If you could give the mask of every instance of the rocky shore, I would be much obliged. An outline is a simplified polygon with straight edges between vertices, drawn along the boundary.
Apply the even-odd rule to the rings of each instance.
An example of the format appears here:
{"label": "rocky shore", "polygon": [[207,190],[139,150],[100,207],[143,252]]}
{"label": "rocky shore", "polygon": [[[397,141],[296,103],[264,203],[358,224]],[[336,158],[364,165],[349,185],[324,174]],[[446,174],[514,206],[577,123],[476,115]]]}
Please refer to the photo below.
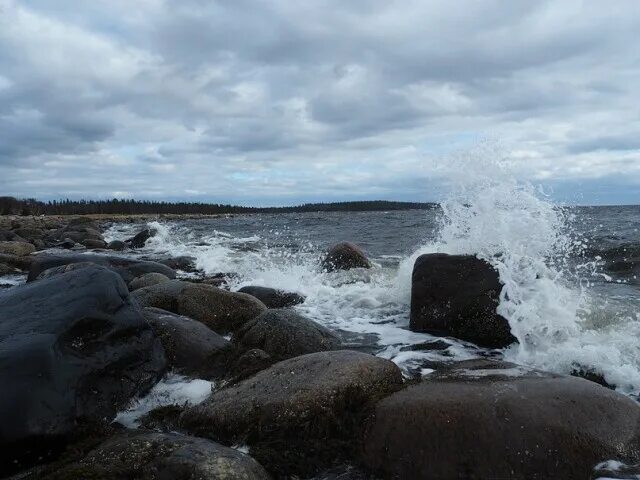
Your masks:
{"label": "rocky shore", "polygon": [[[598,467],[609,478],[634,478],[634,464],[640,463],[640,406],[631,399],[585,378],[557,375],[490,358],[433,365],[434,373],[409,378],[391,361],[344,347],[338,334],[300,314],[294,307],[306,301],[303,295],[279,290],[277,285],[252,285],[235,292],[228,290],[225,279],[234,272],[208,276],[197,270],[190,257],[134,259],[121,253],[142,247],[155,233],[147,228],[123,242],[105,242],[104,225],[122,218],[84,217],[0,217],[0,275],[24,275],[26,283],[0,290],[0,476],[18,479],[267,479],[271,478],[398,479],[599,479]],[[496,313],[501,287],[497,272],[477,257],[436,254],[419,256],[413,270],[410,326],[413,331],[458,338],[489,348],[501,349],[517,342],[506,319]],[[143,396],[168,373],[212,381],[216,387],[202,403],[164,406],[148,413],[134,430],[113,421],[134,399]],[[317,264],[324,271],[375,267],[358,247],[347,242],[333,246]],[[627,466],[618,470],[610,468],[616,461]],[[438,348],[436,340],[423,348]]]}

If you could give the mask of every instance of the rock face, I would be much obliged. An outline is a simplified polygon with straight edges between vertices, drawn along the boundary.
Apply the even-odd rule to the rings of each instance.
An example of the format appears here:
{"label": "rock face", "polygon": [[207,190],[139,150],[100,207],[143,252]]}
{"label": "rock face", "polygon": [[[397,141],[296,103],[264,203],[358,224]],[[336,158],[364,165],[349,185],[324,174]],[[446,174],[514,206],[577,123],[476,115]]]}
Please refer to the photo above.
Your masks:
{"label": "rock face", "polygon": [[323,270],[330,272],[337,270],[348,270],[354,268],[372,268],[371,263],[359,247],[349,242],[343,242],[335,245],[328,251],[321,264]]}
{"label": "rock face", "polygon": [[187,317],[181,316],[156,308],[144,308],[144,315],[157,336],[161,341],[166,354],[168,366],[177,372],[188,375],[208,378],[221,376],[225,371],[226,356],[231,349],[231,343],[200,322]]}
{"label": "rock face", "polygon": [[326,328],[292,310],[284,309],[272,309],[261,314],[254,320],[249,322],[238,331],[234,340],[244,349],[261,349],[277,361],[286,359],[310,353],[337,349],[340,344],[339,338],[332,332]]}
{"label": "rock face", "polygon": [[135,395],[151,387],[165,368],[164,354],[161,345],[144,319],[138,306],[131,300],[127,289],[120,277],[106,268],[90,265],[44,280],[25,285],[0,293],[0,383],[2,390],[0,397],[0,464],[19,466],[32,455],[44,456],[43,450],[52,444],[61,445],[60,439],[70,436],[79,422],[108,422]]}
{"label": "rock face", "polygon": [[209,285],[197,284],[176,280],[135,290],[132,294],[142,306],[159,308],[200,321],[216,332],[222,334],[236,330],[266,310],[266,306],[254,297],[246,294],[229,292]]}
{"label": "rock face", "polygon": [[238,290],[240,292],[249,294],[257,298],[265,304],[269,308],[284,308],[303,303],[305,301],[305,297],[297,293],[284,291],[266,287],[256,286],[245,286]]}
{"label": "rock face", "polygon": [[640,406],[629,398],[582,379],[523,370],[514,364],[485,361],[462,362],[457,368],[396,393],[378,403],[366,434],[364,446],[364,462],[366,466],[387,478],[406,478],[417,479],[450,478],[568,479],[591,478],[594,466],[605,459],[621,459],[637,457],[640,451]]}
{"label": "rock face", "polygon": [[169,277],[160,273],[155,272],[151,272],[143,275],[132,280],[129,284],[129,290],[132,291],[142,288],[170,281]]}
{"label": "rock face", "polygon": [[9,255],[24,256],[29,255],[36,250],[35,246],[30,243],[17,241],[4,241],[0,243],[0,253]]}
{"label": "rock face", "polygon": [[68,264],[89,262],[106,267],[118,273],[127,284],[135,278],[151,272],[155,272],[160,273],[170,278],[175,278],[175,271],[164,265],[155,262],[143,261],[119,257],[93,254],[73,255],[48,255],[40,254],[32,263],[27,280],[29,282],[35,280],[43,272],[48,269]]}
{"label": "rock face", "polygon": [[466,255],[429,254],[418,257],[414,265],[412,280],[410,330],[451,336],[487,347],[496,348],[506,347],[516,341],[512,335],[507,320],[496,313],[500,293],[502,289],[498,274],[488,263],[475,257]]}
{"label": "rock face", "polygon": [[312,472],[324,464],[353,451],[357,446],[357,433],[370,404],[399,388],[402,383],[402,376],[397,366],[390,361],[359,352],[344,350],[309,354],[283,361],[233,386],[216,391],[203,403],[186,410],[180,417],[181,427],[196,435],[214,438],[229,444],[244,442],[251,446],[252,455],[269,470],[277,472],[281,476]]}
{"label": "rock face", "polygon": [[204,439],[166,433],[150,433],[128,432],[116,436],[106,441],[93,450],[83,459],[61,468],[56,471],[26,478],[41,478],[45,480],[94,479],[126,480],[135,479],[152,480],[156,479],[177,480],[270,480],[269,476],[262,466],[250,457],[238,451]]}

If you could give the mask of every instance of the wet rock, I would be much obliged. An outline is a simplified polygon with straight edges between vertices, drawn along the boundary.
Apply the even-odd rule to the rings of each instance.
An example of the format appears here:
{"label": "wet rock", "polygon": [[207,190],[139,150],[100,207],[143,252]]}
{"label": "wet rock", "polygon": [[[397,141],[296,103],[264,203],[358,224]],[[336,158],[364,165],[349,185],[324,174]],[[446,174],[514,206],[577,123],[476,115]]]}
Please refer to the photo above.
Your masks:
{"label": "wet rock", "polygon": [[244,349],[250,349],[257,348],[263,350],[277,361],[310,353],[332,350],[336,350],[340,345],[340,340],[333,332],[315,322],[292,310],[284,309],[271,309],[261,314],[254,320],[249,322],[237,332],[234,341]]}
{"label": "wet rock", "polygon": [[132,280],[129,284],[129,290],[132,291],[142,288],[166,282],[171,281],[167,276],[160,273],[155,272],[151,272],[143,275]]}
{"label": "wet rock", "polygon": [[82,245],[90,249],[102,249],[106,248],[107,244],[103,240],[95,239],[86,239],[82,241]]}
{"label": "wet rock", "polygon": [[371,268],[372,264],[360,248],[354,244],[349,242],[343,242],[335,245],[328,251],[321,263],[322,269],[329,272],[337,270],[348,270],[354,268]]}
{"label": "wet rock", "polygon": [[164,353],[138,306],[131,300],[127,289],[121,278],[106,268],[90,265],[54,277],[0,292],[0,308],[3,320],[0,324],[0,383],[2,390],[0,397],[0,465],[12,465],[17,469],[62,447],[80,423],[109,422],[131,398],[151,387],[165,368]]}
{"label": "wet rock", "polygon": [[414,265],[412,280],[410,330],[450,336],[495,349],[505,347],[517,341],[512,335],[507,320],[497,314],[496,309],[502,288],[498,274],[488,263],[473,256],[465,255],[429,254],[418,257]]}
{"label": "wet rock", "polygon": [[66,249],[71,249],[75,247],[76,243],[72,240],[68,238],[66,238],[60,242],[56,243],[55,242],[52,246],[57,248]]}
{"label": "wet rock", "polygon": [[164,265],[154,262],[143,261],[120,257],[93,254],[73,255],[49,255],[41,254],[32,262],[27,281],[34,281],[41,273],[50,268],[73,263],[90,262],[95,264],[104,266],[118,273],[127,284],[135,278],[151,272],[155,272],[160,273],[170,278],[175,278],[175,271]]}
{"label": "wet rock", "polygon": [[179,256],[177,257],[171,257],[159,260],[159,263],[166,265],[175,270],[180,270],[186,272],[193,272],[197,271],[195,263],[196,258],[188,256]]}
{"label": "wet rock", "polygon": [[258,349],[251,349],[241,354],[235,361],[231,367],[231,375],[235,382],[249,377],[267,368],[276,362],[269,354],[262,350]]}
{"label": "wet rock", "polygon": [[4,264],[22,271],[28,271],[35,257],[33,256],[26,256],[22,257],[14,255],[4,254],[0,253],[0,263]]}
{"label": "wet rock", "polygon": [[173,368],[176,372],[196,377],[205,378],[219,377],[225,373],[227,356],[231,350],[231,343],[210,329],[201,322],[160,309],[154,308],[144,308],[144,315],[164,347],[169,367]]}
{"label": "wet rock", "polygon": [[117,240],[113,240],[107,244],[107,248],[111,250],[118,251],[122,251],[126,249],[126,245],[123,241]]}
{"label": "wet rock", "polygon": [[11,241],[7,241],[3,242],[0,242],[0,253],[3,254],[21,256],[26,256],[31,254],[36,250],[35,246],[30,243],[25,242]]}
{"label": "wet rock", "polygon": [[178,280],[171,281],[136,290],[132,294],[142,306],[159,308],[200,321],[216,332],[223,334],[236,330],[266,310],[266,306],[252,296],[246,294],[230,292],[208,285],[191,283]]}
{"label": "wet rock", "polygon": [[436,478],[507,478],[512,479],[589,478],[596,464],[607,458],[637,457],[640,446],[640,406],[629,398],[582,379],[529,370],[512,364],[482,360],[462,363],[441,374],[432,374],[420,383],[409,387],[388,397],[377,404],[365,436],[363,460],[367,467],[387,478],[431,479]]}
{"label": "wet rock", "polygon": [[15,269],[14,268],[2,263],[0,263],[0,276],[8,275],[14,273],[15,271]]}
{"label": "wet rock", "polygon": [[135,479],[152,480],[156,479],[177,480],[270,480],[269,476],[262,466],[250,457],[236,450],[228,448],[205,439],[167,433],[141,432],[125,432],[106,441],[93,450],[83,459],[65,466],[54,472],[38,477],[47,480],[88,479],[128,480]]}
{"label": "wet rock", "polygon": [[283,361],[235,385],[216,391],[203,403],[187,409],[180,418],[180,426],[193,434],[217,439],[229,444],[244,442],[250,446],[252,455],[268,469],[282,477],[303,473],[308,474],[351,453],[358,448],[358,432],[371,404],[399,388],[403,382],[398,366],[389,361],[359,352],[344,350],[309,354]]}
{"label": "wet rock", "polygon": [[257,298],[265,304],[269,308],[284,308],[293,306],[304,302],[306,297],[300,294],[292,292],[288,292],[271,288],[258,286],[245,286],[238,290],[240,292],[249,294]]}
{"label": "wet rock", "polygon": [[147,240],[152,237],[156,235],[157,231],[154,229],[148,229],[148,228],[139,232],[131,238],[125,240],[125,244],[126,244],[131,248],[135,249],[144,247]]}

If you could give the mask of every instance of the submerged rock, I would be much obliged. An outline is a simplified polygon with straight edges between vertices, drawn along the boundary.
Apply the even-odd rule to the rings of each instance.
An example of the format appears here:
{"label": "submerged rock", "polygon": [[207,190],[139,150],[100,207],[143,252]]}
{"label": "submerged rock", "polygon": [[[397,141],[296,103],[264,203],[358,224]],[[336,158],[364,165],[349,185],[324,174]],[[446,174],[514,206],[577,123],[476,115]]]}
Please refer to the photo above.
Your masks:
{"label": "submerged rock", "polygon": [[46,457],[49,451],[63,446],[65,441],[81,422],[109,422],[131,398],[151,387],[165,368],[164,352],[138,307],[131,299],[126,286],[118,275],[103,267],[88,265],[47,279],[0,292],[0,387],[0,465],[12,465],[17,469],[40,457]]}
{"label": "submerged rock", "polygon": [[35,252],[36,248],[33,244],[25,242],[17,241],[2,241],[0,244],[0,254],[12,255],[19,256],[25,256],[29,255],[34,252]]}
{"label": "submerged rock", "polygon": [[309,354],[283,361],[233,386],[216,391],[205,402],[185,410],[180,419],[181,427],[193,434],[213,438],[228,444],[243,442],[250,446],[252,455],[268,469],[282,477],[302,473],[309,474],[339,458],[350,455],[358,446],[358,432],[371,404],[402,386],[402,376],[397,366],[390,361],[359,352],[343,350]]}
{"label": "submerged rock", "polygon": [[259,286],[245,286],[237,291],[251,295],[257,298],[265,304],[270,309],[291,307],[292,306],[303,303],[305,301],[305,297],[301,294]]}
{"label": "submerged rock", "polygon": [[335,245],[328,251],[321,263],[322,269],[328,272],[339,270],[348,270],[354,268],[371,268],[372,264],[360,248],[354,244],[349,242],[343,242]]}
{"label": "submerged rock", "polygon": [[161,341],[166,354],[168,365],[177,372],[187,375],[208,378],[220,376],[225,373],[226,357],[231,349],[231,343],[199,321],[156,308],[144,308],[144,315],[157,336]]}
{"label": "submerged rock", "polygon": [[161,273],[154,272],[150,272],[143,275],[132,280],[129,284],[129,290],[132,291],[142,288],[170,281],[169,277]]}
{"label": "submerged rock", "polygon": [[405,478],[418,479],[449,478],[570,479],[589,478],[596,464],[607,458],[637,458],[640,451],[640,406],[629,398],[582,379],[535,371],[507,363],[482,360],[460,363],[452,369],[440,374],[433,374],[421,382],[382,400],[376,407],[365,436],[363,461],[368,468],[388,478]]}
{"label": "submerged rock", "polygon": [[88,453],[86,457],[48,473],[40,472],[37,477],[33,476],[28,478],[41,478],[45,480],[88,479],[128,480],[133,479],[200,480],[266,480],[270,478],[266,471],[252,458],[240,452],[205,439],[167,433],[139,432],[126,432],[109,439]]}
{"label": "submerged rock", "polygon": [[505,347],[517,341],[512,334],[507,320],[496,313],[502,288],[498,274],[488,263],[473,256],[465,255],[427,254],[418,257],[414,265],[412,280],[410,330],[452,336],[484,347],[497,348]]}
{"label": "submerged rock", "polygon": [[109,268],[120,275],[127,285],[135,278],[150,272],[155,272],[160,273],[170,278],[175,278],[175,271],[164,265],[155,262],[143,261],[128,258],[94,254],[54,255],[47,255],[41,254],[32,262],[27,281],[29,282],[35,280],[43,272],[48,269],[68,264],[89,262]]}
{"label": "submerged rock", "polygon": [[335,334],[326,328],[292,310],[284,309],[271,309],[261,314],[254,320],[249,322],[237,332],[233,340],[244,349],[261,349],[277,361],[305,354],[336,349],[340,346],[340,340]]}
{"label": "submerged rock", "polygon": [[223,334],[236,330],[266,310],[266,305],[248,294],[229,292],[209,285],[192,283],[178,280],[167,282],[136,290],[132,294],[142,306],[159,308],[200,321],[216,332]]}

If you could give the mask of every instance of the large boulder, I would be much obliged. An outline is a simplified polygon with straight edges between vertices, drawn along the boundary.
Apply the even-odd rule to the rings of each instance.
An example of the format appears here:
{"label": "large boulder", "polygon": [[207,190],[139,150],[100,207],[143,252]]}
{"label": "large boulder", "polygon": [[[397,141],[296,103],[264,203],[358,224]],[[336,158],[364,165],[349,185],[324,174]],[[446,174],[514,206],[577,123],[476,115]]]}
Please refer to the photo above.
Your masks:
{"label": "large boulder", "polygon": [[241,293],[229,292],[209,285],[192,283],[178,280],[171,281],[135,290],[132,294],[142,306],[159,308],[200,321],[216,332],[223,334],[234,331],[266,310],[266,306],[252,296]]}
{"label": "large boulder", "polygon": [[359,352],[344,350],[309,354],[283,361],[235,385],[216,391],[204,402],[186,410],[180,417],[180,426],[190,433],[215,439],[227,444],[248,443],[252,455],[269,470],[284,478],[294,474],[310,474],[322,466],[346,455],[350,456],[359,445],[357,440],[363,419],[373,403],[401,387],[402,375],[397,366],[390,361]]}
{"label": "large boulder", "polygon": [[136,395],[150,388],[166,368],[163,350],[120,277],[106,268],[89,265],[47,279],[0,292],[0,391],[0,465],[22,466],[34,457],[45,457],[50,449],[63,446],[64,440],[72,434],[79,423],[108,422]]}
{"label": "large boulder", "polygon": [[43,469],[23,478],[27,480],[33,479],[54,480],[82,479],[127,480],[133,479],[154,480],[270,480],[269,476],[262,466],[250,457],[240,452],[205,439],[167,433],[139,432],[125,432],[107,440],[92,450],[82,459],[58,468]]}
{"label": "large boulder", "polygon": [[132,291],[154,285],[170,281],[169,277],[157,272],[151,272],[143,275],[132,280],[129,284],[129,290]]}
{"label": "large boulder", "polygon": [[362,250],[354,244],[349,242],[341,242],[330,248],[321,263],[323,270],[329,272],[337,270],[348,270],[354,268],[370,268],[373,266]]}
{"label": "large boulder", "polygon": [[292,310],[286,309],[271,309],[261,314],[254,320],[249,322],[237,332],[233,340],[245,350],[256,349],[261,349],[277,361],[310,353],[338,349],[341,340],[332,332],[326,328]]}
{"label": "large boulder", "polygon": [[502,287],[498,273],[486,262],[473,256],[467,255],[428,254],[419,256],[414,265],[412,280],[410,326],[410,330],[451,336],[487,347],[494,348],[505,347],[517,341],[511,334],[508,321],[496,312]]}
{"label": "large boulder", "polygon": [[284,291],[266,287],[258,286],[245,286],[238,290],[240,292],[249,294],[257,298],[265,304],[269,308],[284,308],[293,306],[304,302],[306,298],[302,295],[297,293]]}
{"label": "large boulder", "polygon": [[69,264],[89,262],[106,267],[118,273],[127,284],[135,278],[151,272],[155,272],[160,273],[170,278],[175,278],[176,274],[173,270],[166,266],[155,262],[143,261],[127,258],[95,254],[67,255],[48,255],[40,254],[31,264],[27,281],[29,282],[37,279],[40,274],[46,270],[56,267]]}
{"label": "large boulder", "polygon": [[0,243],[0,254],[12,255],[19,256],[25,256],[29,255],[37,250],[34,245],[30,243],[17,241],[4,241]]}
{"label": "large boulder", "polygon": [[404,478],[419,479],[445,478],[574,479],[589,479],[595,465],[604,460],[614,459],[638,461],[640,453],[640,406],[629,398],[583,379],[528,370],[516,365],[485,360],[464,362],[449,371],[431,376],[420,383],[392,395],[378,403],[365,436],[363,462],[371,470],[388,478]]}
{"label": "large boulder", "polygon": [[161,341],[166,354],[168,366],[181,374],[208,378],[221,376],[225,373],[227,356],[231,350],[231,343],[210,329],[201,322],[160,309],[154,308],[144,308],[144,315],[157,336]]}

